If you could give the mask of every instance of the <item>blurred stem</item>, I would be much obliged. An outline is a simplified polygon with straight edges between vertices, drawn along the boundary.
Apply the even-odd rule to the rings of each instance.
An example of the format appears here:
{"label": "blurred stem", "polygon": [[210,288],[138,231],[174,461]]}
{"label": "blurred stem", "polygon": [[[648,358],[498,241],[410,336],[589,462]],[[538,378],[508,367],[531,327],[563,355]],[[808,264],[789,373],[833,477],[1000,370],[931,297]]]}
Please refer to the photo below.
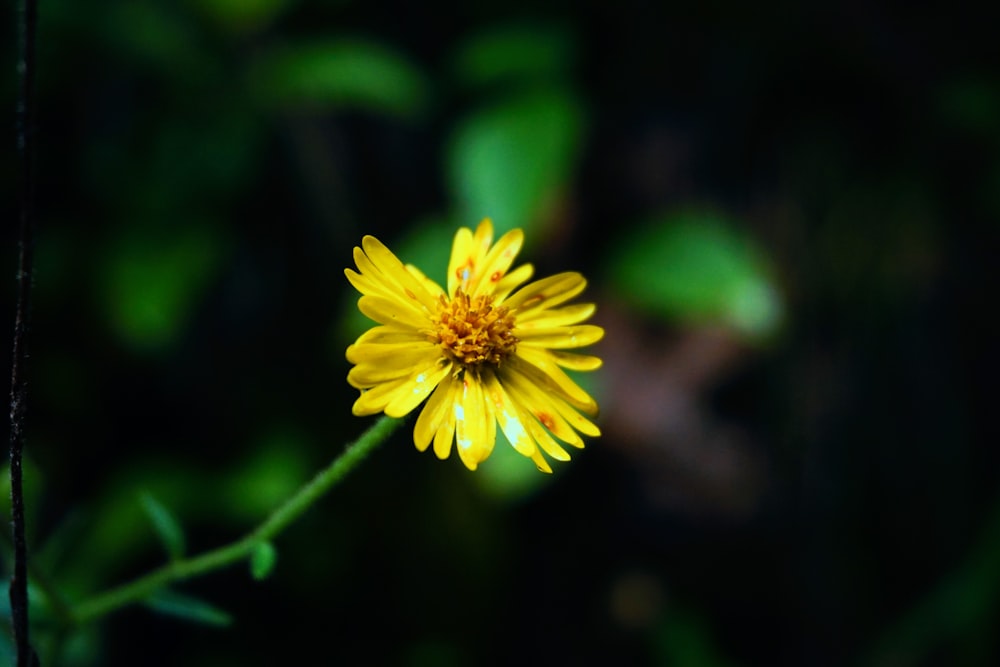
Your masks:
{"label": "blurred stem", "polygon": [[37,0],[20,0],[17,4],[17,62],[18,88],[16,108],[16,141],[18,152],[19,225],[17,291],[11,373],[9,458],[13,565],[8,589],[17,667],[27,667],[38,662],[29,640],[29,604],[27,586],[28,574],[22,461],[27,395],[26,369],[28,356],[27,345],[30,311],[30,297],[33,274],[34,220],[34,189],[33,170],[34,148],[34,85]]}
{"label": "blurred stem", "polygon": [[42,593],[52,614],[61,625],[71,625],[74,619],[72,607],[53,582],[47,571],[41,570],[36,563],[30,563],[28,567],[29,578],[37,589]]}
{"label": "blurred stem", "polygon": [[353,443],[337,458],[270,515],[254,530],[239,540],[197,556],[172,562],[142,577],[98,595],[77,605],[71,610],[74,622],[78,624],[89,622],[131,604],[142,601],[158,590],[169,584],[201,575],[249,558],[255,547],[277,535],[336,485],[362,461],[373,449],[387,439],[403,421],[383,416]]}

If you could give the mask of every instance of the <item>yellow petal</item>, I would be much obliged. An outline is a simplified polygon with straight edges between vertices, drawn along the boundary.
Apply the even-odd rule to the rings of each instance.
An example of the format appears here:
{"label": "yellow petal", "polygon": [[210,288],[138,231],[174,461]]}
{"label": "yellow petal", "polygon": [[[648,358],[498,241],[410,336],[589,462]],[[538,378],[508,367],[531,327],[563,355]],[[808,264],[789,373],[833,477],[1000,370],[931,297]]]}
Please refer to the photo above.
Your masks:
{"label": "yellow petal", "polygon": [[[453,414],[451,407],[451,398],[453,380],[451,376],[447,376],[437,385],[417,419],[413,434],[415,446],[421,451],[425,451],[445,422],[449,414]],[[449,433],[449,446],[450,444],[451,434]]]}
{"label": "yellow petal", "polygon": [[565,420],[577,431],[585,435],[592,437],[599,437],[601,434],[599,427],[581,414],[568,403],[553,397],[552,403]]}
{"label": "yellow petal", "polygon": [[[553,434],[561,440],[576,447],[583,447],[583,441],[564,418],[554,404],[560,398],[551,398],[528,379],[517,373],[507,373],[502,379],[512,398],[519,407],[532,415]],[[539,442],[540,447],[544,443]]]}
{"label": "yellow petal", "polygon": [[483,392],[482,401],[485,414],[486,426],[486,432],[484,442],[490,443],[488,450],[483,457],[483,459],[487,458],[492,452],[496,442],[497,421],[495,412],[492,404],[486,400],[485,393],[485,388],[480,384],[481,391]]}
{"label": "yellow petal", "polygon": [[492,403],[494,415],[507,439],[517,452],[527,457],[532,457],[536,451],[535,444],[519,414],[516,406],[510,398],[493,372],[484,375],[485,385],[485,392],[488,400]]}
{"label": "yellow petal", "polygon": [[533,264],[524,264],[511,271],[498,281],[494,287],[492,294],[494,295],[496,305],[502,305],[502,301],[515,289],[533,276],[534,270]]}
{"label": "yellow petal", "polygon": [[461,381],[450,375],[442,383],[446,387],[446,392],[442,398],[444,405],[444,420],[437,428],[434,436],[433,449],[436,456],[442,460],[449,456],[456,428],[456,406],[458,402],[462,385]]}
{"label": "yellow petal", "polygon": [[584,290],[586,286],[586,281],[581,274],[574,272],[565,272],[530,283],[506,299],[503,305],[507,306],[513,310],[517,309],[519,314],[523,311],[539,308],[550,308],[570,300]]}
{"label": "yellow petal", "polygon": [[377,280],[382,283],[382,273],[378,268],[366,254],[362,248],[355,246],[352,252],[352,255],[356,265],[361,274],[372,280]]}
{"label": "yellow petal", "polygon": [[377,267],[361,248],[354,247],[354,260],[361,273],[357,273],[350,269],[345,269],[345,274],[353,286],[364,295],[380,296],[392,300],[399,300],[421,313],[428,311],[425,303],[420,303],[415,292],[411,289],[402,286],[389,275]]}
{"label": "yellow petal", "polygon": [[437,300],[425,287],[422,281],[418,280],[388,248],[373,236],[365,236],[362,240],[362,246],[365,253],[371,261],[381,272],[383,277],[394,284],[401,292],[401,297],[405,297],[418,303],[430,312],[435,312]]}
{"label": "yellow petal", "polygon": [[490,220],[486,218],[481,221],[474,234],[466,228],[460,228],[456,234],[449,264],[448,285],[448,294],[454,296],[456,289],[460,287],[468,294],[472,294],[476,285],[483,273],[483,268],[489,251],[493,236],[493,228]]}
{"label": "yellow petal", "polygon": [[539,450],[537,448],[535,454],[531,458],[536,465],[537,469],[541,472],[549,474],[553,472],[550,465]]}
{"label": "yellow petal", "polygon": [[558,349],[566,349],[582,347],[595,343],[604,337],[604,329],[595,325],[577,325],[568,327],[558,327],[535,329],[524,329],[516,328],[517,336],[523,344],[539,347]]}
{"label": "yellow petal", "polygon": [[344,272],[350,283],[360,292],[367,295],[388,296],[392,292],[389,287],[367,275],[356,272],[350,268],[346,268]]}
{"label": "yellow petal", "polygon": [[571,457],[567,451],[555,440],[552,437],[541,424],[533,419],[528,422],[532,435],[539,444],[539,447],[547,454],[554,459],[560,461],[569,461]]}
{"label": "yellow petal", "polygon": [[393,398],[384,409],[385,414],[391,417],[403,417],[419,405],[438,385],[442,379],[450,373],[452,366],[451,361],[440,365],[435,365],[420,371],[406,385],[407,391],[396,393]]}
{"label": "yellow petal", "polygon": [[[402,417],[414,408],[420,401],[413,402],[413,398],[417,395],[425,396],[441,378],[441,371],[436,364],[422,368],[413,368],[404,376],[377,384],[371,388],[363,391],[353,406],[353,413],[358,416],[372,414],[382,411],[393,417]],[[448,368],[451,364],[445,364],[444,369]]]}
{"label": "yellow petal", "polygon": [[355,341],[354,346],[359,346],[367,344],[383,344],[406,343],[413,345],[428,343],[428,338],[426,334],[407,328],[389,325],[381,325],[373,327],[365,332]]}
{"label": "yellow petal", "polygon": [[477,257],[481,259],[485,257],[489,250],[493,239],[494,229],[490,218],[483,218],[478,225],[473,238],[473,247]]}
{"label": "yellow petal", "polygon": [[429,278],[415,266],[411,264],[405,264],[406,268],[417,280],[421,282],[428,291],[435,298],[435,302],[441,296],[445,296],[445,293],[438,283]]}
{"label": "yellow petal", "polygon": [[481,261],[480,265],[476,267],[474,275],[469,283],[468,288],[470,294],[475,295],[482,293],[493,293],[493,290],[506,274],[523,244],[524,240],[523,230],[515,229],[503,235]]}
{"label": "yellow petal", "polygon": [[548,351],[520,345],[513,357],[507,360],[503,369],[504,374],[519,374],[532,383],[540,387],[553,390],[554,394],[563,397],[572,404],[594,415],[597,411],[597,405],[593,398],[570,378],[549,356]]}
{"label": "yellow petal", "polygon": [[449,264],[447,278],[447,295],[454,295],[457,288],[470,278],[475,264],[475,257],[472,250],[473,242],[473,237],[470,229],[463,227],[457,230],[454,239]]}
{"label": "yellow petal", "polygon": [[[350,385],[358,389],[368,389],[384,383],[394,381],[409,376],[412,371],[412,367],[404,367],[377,365],[366,365],[362,366],[354,366],[348,374],[347,379]],[[427,367],[436,366],[439,357],[434,357],[426,365]]]}
{"label": "yellow petal", "polygon": [[517,327],[524,330],[557,327],[577,324],[591,317],[596,309],[596,305],[592,303],[582,303],[555,309],[535,309],[518,311],[517,322]]}
{"label": "yellow petal", "polygon": [[381,412],[397,392],[405,391],[405,384],[409,377],[403,377],[396,380],[380,384],[370,389],[362,391],[352,408],[352,413],[356,416],[364,416]]}
{"label": "yellow petal", "polygon": [[481,384],[471,373],[466,372],[463,376],[459,401],[455,404],[456,427],[455,431],[456,447],[463,463],[471,470],[475,470],[479,463],[486,459],[492,451],[494,442],[488,439],[489,427],[487,423],[487,412]]}
{"label": "yellow petal", "polygon": [[361,365],[378,365],[405,369],[430,358],[443,356],[438,346],[425,339],[419,342],[377,343],[356,343],[348,347],[346,351],[346,358],[351,363]]}
{"label": "yellow petal", "polygon": [[418,331],[431,330],[432,324],[428,317],[405,302],[398,299],[389,299],[384,297],[371,295],[363,295],[358,302],[358,308],[363,314],[381,324],[389,325],[406,326]]}
{"label": "yellow petal", "polygon": [[592,371],[600,368],[603,364],[602,359],[595,356],[564,352],[557,350],[548,350],[549,354],[553,357],[554,361],[562,367],[574,371]]}

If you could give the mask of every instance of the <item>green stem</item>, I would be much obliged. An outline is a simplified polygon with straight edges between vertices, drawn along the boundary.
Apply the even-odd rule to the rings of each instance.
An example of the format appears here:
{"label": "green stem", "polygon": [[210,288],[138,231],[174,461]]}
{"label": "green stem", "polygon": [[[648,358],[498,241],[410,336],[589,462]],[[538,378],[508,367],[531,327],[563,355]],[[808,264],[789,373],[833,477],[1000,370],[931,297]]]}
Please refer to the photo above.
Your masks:
{"label": "green stem", "polygon": [[255,529],[241,539],[197,556],[172,562],[144,576],[98,595],[75,606],[72,610],[72,617],[77,624],[86,623],[130,604],[144,600],[159,589],[171,583],[192,578],[222,568],[249,557],[257,545],[275,536],[296,519],[321,497],[334,487],[401,424],[402,420],[382,417],[328,466],[277,509]]}

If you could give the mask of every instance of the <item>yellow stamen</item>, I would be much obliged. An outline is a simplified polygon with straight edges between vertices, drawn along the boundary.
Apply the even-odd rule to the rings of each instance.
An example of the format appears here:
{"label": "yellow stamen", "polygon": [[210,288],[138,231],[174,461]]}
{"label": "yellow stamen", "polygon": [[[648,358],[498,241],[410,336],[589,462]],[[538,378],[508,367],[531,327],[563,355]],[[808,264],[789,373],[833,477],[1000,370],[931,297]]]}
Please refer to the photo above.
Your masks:
{"label": "yellow stamen", "polygon": [[469,296],[459,288],[451,300],[441,295],[438,315],[434,320],[436,327],[433,339],[439,343],[447,356],[467,368],[474,368],[484,364],[497,366],[514,352],[519,341],[513,334],[514,318],[507,307],[494,307],[492,295]]}

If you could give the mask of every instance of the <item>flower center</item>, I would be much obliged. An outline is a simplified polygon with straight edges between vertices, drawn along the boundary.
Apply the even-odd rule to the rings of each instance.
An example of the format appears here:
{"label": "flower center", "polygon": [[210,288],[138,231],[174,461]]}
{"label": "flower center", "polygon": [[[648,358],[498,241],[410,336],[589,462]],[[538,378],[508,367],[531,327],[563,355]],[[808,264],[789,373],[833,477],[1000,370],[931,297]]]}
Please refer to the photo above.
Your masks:
{"label": "flower center", "polygon": [[497,366],[515,351],[518,340],[513,334],[514,318],[506,307],[493,307],[493,296],[483,294],[472,298],[459,289],[451,300],[441,296],[438,315],[434,320],[436,327],[434,338],[441,346],[447,356],[467,368],[487,364]]}

